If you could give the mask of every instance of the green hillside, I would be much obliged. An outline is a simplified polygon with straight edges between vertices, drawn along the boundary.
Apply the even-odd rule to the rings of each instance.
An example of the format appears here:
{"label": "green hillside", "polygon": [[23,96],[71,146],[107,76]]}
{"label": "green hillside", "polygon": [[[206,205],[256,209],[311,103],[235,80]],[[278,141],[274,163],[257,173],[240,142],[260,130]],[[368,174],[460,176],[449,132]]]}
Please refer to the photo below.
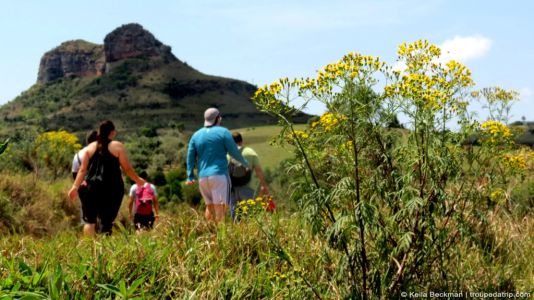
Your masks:
{"label": "green hillside", "polygon": [[[292,156],[292,149],[273,145],[270,143],[280,132],[280,127],[275,125],[268,126],[261,126],[257,127],[241,128],[233,130],[231,131],[237,131],[241,133],[245,145],[254,149],[260,157],[262,167],[266,169],[268,168],[272,170],[278,166],[280,162]],[[300,130],[306,129],[307,124],[295,125],[295,129]]]}
{"label": "green hillside", "polygon": [[103,119],[112,119],[124,131],[134,130],[141,126],[149,126],[166,127],[170,124],[183,123],[187,129],[193,129],[202,124],[204,110],[210,106],[216,106],[224,113],[226,127],[241,127],[273,123],[273,119],[267,115],[259,112],[250,101],[250,96],[255,92],[255,87],[245,82],[202,74],[180,62],[166,64],[148,59],[136,58],[123,61],[109,73],[93,78],[66,78],[47,84],[38,83],[12,101],[0,108],[0,121],[11,128],[29,125],[41,126],[45,129],[53,129],[64,128],[71,131],[84,131],[92,128]]}

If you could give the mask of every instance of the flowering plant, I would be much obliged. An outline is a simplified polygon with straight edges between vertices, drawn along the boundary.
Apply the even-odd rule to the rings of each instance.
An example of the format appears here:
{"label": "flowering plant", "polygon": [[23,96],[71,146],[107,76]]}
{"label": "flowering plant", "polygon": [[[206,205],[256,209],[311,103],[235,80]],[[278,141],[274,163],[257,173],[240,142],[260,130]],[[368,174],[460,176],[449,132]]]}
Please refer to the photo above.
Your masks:
{"label": "flowering plant", "polygon": [[[469,235],[486,226],[484,212],[488,211],[486,198],[501,199],[512,183],[509,172],[499,172],[505,167],[519,170],[527,164],[512,155],[512,135],[503,121],[515,94],[499,88],[473,91],[474,83],[468,68],[456,61],[440,62],[441,50],[425,40],[399,45],[397,67],[390,66],[377,57],[351,53],[318,71],[316,78],[292,79],[284,78],[258,89],[253,100],[260,109],[277,117],[283,129],[279,140],[294,146],[296,157],[286,170],[293,178],[291,194],[309,221],[315,234],[341,255],[338,273],[347,275],[340,280],[349,298],[389,297],[398,298],[403,287],[427,287],[439,281],[438,288],[449,289],[455,280],[444,281],[434,275],[451,273],[447,266],[453,262],[452,257],[470,242]],[[295,130],[290,118],[295,111],[304,109],[312,102],[320,102],[328,111],[303,131]],[[467,109],[470,101],[482,98],[489,101],[495,118],[480,125]],[[406,129],[387,128],[398,115],[406,119]],[[480,147],[465,142],[470,136],[482,136]],[[455,122],[461,127],[451,132],[449,125]]]}

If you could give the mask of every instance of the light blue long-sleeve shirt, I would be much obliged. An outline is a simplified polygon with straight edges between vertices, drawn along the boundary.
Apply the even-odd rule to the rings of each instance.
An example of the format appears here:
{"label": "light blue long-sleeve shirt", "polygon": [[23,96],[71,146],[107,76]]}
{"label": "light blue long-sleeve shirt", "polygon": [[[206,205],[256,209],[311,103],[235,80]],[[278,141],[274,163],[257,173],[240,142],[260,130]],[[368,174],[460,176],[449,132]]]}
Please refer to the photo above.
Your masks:
{"label": "light blue long-sleeve shirt", "polygon": [[198,171],[198,178],[216,175],[224,175],[228,174],[228,168],[227,153],[248,167],[248,164],[241,154],[236,145],[229,130],[220,126],[214,126],[212,127],[205,127],[200,129],[194,133],[189,143],[187,158],[187,170],[188,180],[194,180],[194,169],[196,164]]}

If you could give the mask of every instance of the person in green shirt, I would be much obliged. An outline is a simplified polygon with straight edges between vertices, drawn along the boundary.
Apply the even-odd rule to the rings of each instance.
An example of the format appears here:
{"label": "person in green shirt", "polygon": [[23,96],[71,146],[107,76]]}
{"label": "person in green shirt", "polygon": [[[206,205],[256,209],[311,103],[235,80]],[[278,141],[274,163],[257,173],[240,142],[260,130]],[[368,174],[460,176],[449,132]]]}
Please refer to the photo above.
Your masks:
{"label": "person in green shirt", "polygon": [[260,182],[260,195],[270,195],[268,185],[265,179],[264,173],[261,167],[258,155],[252,148],[243,145],[243,138],[239,132],[233,132],[232,136],[238,148],[242,155],[248,163],[248,167],[247,169],[249,173],[241,179],[236,179],[232,173],[232,163],[238,163],[229,158],[230,166],[230,176],[232,181],[232,185],[230,197],[230,213],[233,220],[235,220],[235,212],[236,206],[239,201],[251,199],[255,199],[255,188],[252,187],[251,182],[251,176],[252,170]]}

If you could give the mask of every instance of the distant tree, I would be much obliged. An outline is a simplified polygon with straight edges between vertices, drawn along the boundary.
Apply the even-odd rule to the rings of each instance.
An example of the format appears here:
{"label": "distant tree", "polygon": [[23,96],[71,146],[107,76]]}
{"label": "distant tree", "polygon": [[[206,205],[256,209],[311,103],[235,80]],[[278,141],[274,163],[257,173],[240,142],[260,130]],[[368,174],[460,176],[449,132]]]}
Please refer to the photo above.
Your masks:
{"label": "distant tree", "polygon": [[158,168],[152,176],[151,180],[154,185],[159,186],[163,186],[167,184],[167,179],[166,181],[165,175],[162,169],[160,168]]}
{"label": "distant tree", "polygon": [[521,121],[515,121],[509,124],[511,126],[521,126],[525,123]]}
{"label": "distant tree", "polygon": [[182,187],[181,183],[186,177],[186,173],[184,168],[180,168],[171,170],[166,174],[165,178],[167,183],[164,188],[164,193],[169,200],[178,199],[182,198]]}
{"label": "distant tree", "polygon": [[142,136],[149,137],[155,137],[158,135],[157,132],[157,128],[154,126],[149,126],[141,128],[140,132]]}

